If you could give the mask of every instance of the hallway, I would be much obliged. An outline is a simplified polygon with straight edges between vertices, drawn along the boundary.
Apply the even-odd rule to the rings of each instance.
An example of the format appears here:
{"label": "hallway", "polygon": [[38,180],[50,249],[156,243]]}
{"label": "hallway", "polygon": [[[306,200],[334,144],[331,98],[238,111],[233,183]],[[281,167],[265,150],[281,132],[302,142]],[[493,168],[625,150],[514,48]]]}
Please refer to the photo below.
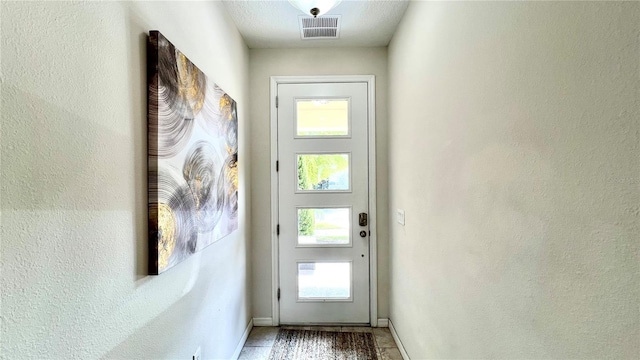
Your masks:
{"label": "hallway", "polygon": [[[192,359],[195,353],[208,360],[266,359],[278,328],[262,327],[288,323],[304,324],[325,322],[281,320],[283,301],[297,301],[293,284],[305,284],[314,257],[291,257],[285,283],[278,253],[287,237],[291,251],[308,246],[300,219],[308,219],[309,209],[348,208],[350,203],[290,203],[287,228],[281,227],[276,190],[281,166],[297,169],[296,149],[278,159],[276,93],[271,77],[374,77],[375,94],[366,113],[375,117],[375,132],[365,139],[376,148],[367,171],[375,183],[367,212],[352,207],[351,242],[376,238],[369,254],[369,319],[347,322],[389,327],[399,341],[392,343],[388,328],[369,328],[384,359],[443,359],[640,359],[640,200],[640,1],[343,1],[326,15],[339,16],[340,30],[338,39],[301,39],[302,13],[287,1],[4,1],[0,2],[0,129],[0,263],[1,315],[0,360],[65,359]],[[235,158],[237,168],[213,173],[219,186],[205,194],[200,186],[211,177],[188,178],[182,163],[171,163],[172,195],[155,207],[149,139],[149,100],[157,100],[150,89],[149,32],[158,30],[209,79],[208,86],[183,75],[175,92],[184,106],[162,130],[199,141],[212,129],[191,115],[222,114],[218,101],[210,108],[197,99],[183,100],[215,84],[236,102],[229,147],[219,147],[208,160]],[[215,228],[216,241],[209,243],[208,227],[194,194],[237,212],[237,230]],[[161,250],[181,261],[164,274],[150,276],[151,255]],[[167,223],[165,244],[148,226],[160,208]],[[326,178],[280,176],[293,184],[323,184]],[[319,234],[333,241],[337,227],[318,221]],[[182,254],[200,240],[211,244],[183,259]],[[370,234],[359,228],[358,213],[369,214]],[[230,203],[223,189],[230,183],[238,191]],[[329,100],[321,95],[300,98],[304,103]],[[308,149],[298,154],[318,156],[323,149]]]}

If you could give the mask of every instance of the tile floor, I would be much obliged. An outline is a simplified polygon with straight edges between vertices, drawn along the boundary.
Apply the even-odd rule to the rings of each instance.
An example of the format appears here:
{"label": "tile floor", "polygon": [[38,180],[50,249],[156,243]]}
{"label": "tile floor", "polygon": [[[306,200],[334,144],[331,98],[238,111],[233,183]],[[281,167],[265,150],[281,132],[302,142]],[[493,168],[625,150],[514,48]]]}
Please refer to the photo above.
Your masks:
{"label": "tile floor", "polygon": [[[388,328],[353,327],[309,326],[282,326],[282,328],[289,329],[317,330],[322,331],[364,332],[373,332],[380,360],[402,360],[402,357]],[[239,356],[239,360],[267,360],[280,327],[253,327],[253,328]]]}

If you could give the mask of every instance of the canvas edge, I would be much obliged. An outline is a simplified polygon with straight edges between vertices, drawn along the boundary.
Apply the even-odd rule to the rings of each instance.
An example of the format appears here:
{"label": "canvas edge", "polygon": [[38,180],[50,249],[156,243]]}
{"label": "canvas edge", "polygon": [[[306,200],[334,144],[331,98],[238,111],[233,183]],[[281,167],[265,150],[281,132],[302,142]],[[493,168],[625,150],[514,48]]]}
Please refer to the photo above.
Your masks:
{"label": "canvas edge", "polygon": [[[148,217],[148,263],[148,269],[149,275],[159,275],[158,258],[158,244],[156,235],[158,227],[157,218],[152,217],[152,205],[158,203],[158,192],[153,193],[150,186],[153,174],[150,170],[158,168],[158,160],[157,156],[152,156],[150,152],[150,148],[152,141],[157,141],[157,139],[152,139],[149,129],[152,124],[158,125],[158,111],[157,107],[153,112],[151,99],[152,93],[150,90],[154,83],[154,79],[157,79],[158,69],[158,40],[161,35],[157,30],[150,30],[147,40],[147,109],[147,165],[148,209],[147,213]],[[158,85],[156,80],[155,86]],[[154,174],[157,177],[157,172]],[[157,184],[157,178],[155,180]]]}

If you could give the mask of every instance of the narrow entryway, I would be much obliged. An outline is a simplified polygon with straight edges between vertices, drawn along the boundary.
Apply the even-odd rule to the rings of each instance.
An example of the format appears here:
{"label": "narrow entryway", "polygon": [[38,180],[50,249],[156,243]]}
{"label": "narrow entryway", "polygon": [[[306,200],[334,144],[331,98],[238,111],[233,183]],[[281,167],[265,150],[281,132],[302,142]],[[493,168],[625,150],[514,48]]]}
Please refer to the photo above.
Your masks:
{"label": "narrow entryway", "polygon": [[388,328],[355,327],[325,326],[283,326],[279,327],[254,327],[251,332],[239,356],[239,360],[265,360],[269,359],[275,342],[280,329],[289,329],[313,331],[338,332],[368,332],[372,333],[375,343],[376,353],[378,360],[403,360],[400,352]]}

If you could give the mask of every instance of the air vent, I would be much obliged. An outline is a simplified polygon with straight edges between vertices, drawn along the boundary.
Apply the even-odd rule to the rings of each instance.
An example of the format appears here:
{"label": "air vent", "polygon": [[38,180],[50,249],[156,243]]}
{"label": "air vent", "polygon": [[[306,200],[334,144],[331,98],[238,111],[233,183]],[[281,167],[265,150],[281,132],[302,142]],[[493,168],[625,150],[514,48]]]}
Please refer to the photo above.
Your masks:
{"label": "air vent", "polygon": [[337,38],[337,28],[313,28],[311,29],[303,29],[303,37],[304,39],[313,38]]}
{"label": "air vent", "polygon": [[309,17],[301,17],[302,22],[302,26],[304,29],[311,28],[337,28],[338,24],[338,17],[321,17],[317,18]]}
{"label": "air vent", "polygon": [[339,25],[340,15],[334,15],[328,16],[326,15],[321,17],[316,18],[303,16],[299,16],[299,22],[301,33],[301,39],[305,40],[308,39],[335,39],[339,38]]}

